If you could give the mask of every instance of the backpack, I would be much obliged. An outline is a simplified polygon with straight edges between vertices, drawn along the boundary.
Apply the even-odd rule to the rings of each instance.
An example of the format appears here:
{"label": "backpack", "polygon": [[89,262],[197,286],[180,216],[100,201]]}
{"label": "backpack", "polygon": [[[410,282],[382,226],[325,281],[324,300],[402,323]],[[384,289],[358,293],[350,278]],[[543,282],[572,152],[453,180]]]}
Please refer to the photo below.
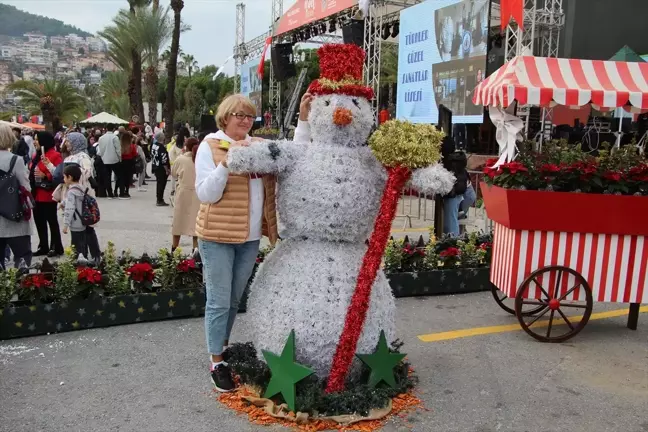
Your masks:
{"label": "backpack", "polygon": [[82,200],[81,212],[75,209],[76,214],[78,215],[81,221],[84,226],[91,226],[97,224],[100,220],[100,213],[98,205],[96,199],[88,194],[89,188],[86,188]]}
{"label": "backpack", "polygon": [[0,205],[0,216],[12,221],[17,222],[23,219],[24,213],[23,205],[20,194],[21,186],[14,172],[14,168],[18,158],[17,154],[12,156],[9,169],[7,172],[0,170],[0,201],[3,205]]}

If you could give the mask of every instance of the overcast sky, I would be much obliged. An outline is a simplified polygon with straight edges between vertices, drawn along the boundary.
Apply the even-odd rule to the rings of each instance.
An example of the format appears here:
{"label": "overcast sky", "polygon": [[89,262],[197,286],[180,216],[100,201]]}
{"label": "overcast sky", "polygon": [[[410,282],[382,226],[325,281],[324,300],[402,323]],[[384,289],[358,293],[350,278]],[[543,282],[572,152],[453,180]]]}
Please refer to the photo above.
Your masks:
{"label": "overcast sky", "polygon": [[[235,37],[236,15],[236,4],[242,2],[246,4],[246,41],[260,35],[269,29],[271,18],[271,0],[186,0],[182,13],[183,21],[191,26],[191,30],[181,35],[180,45],[184,52],[194,55],[201,67],[210,64],[219,65],[232,54]],[[57,19],[91,33],[96,33],[110,23],[112,18],[120,8],[127,8],[127,0],[0,0],[0,3],[10,4],[22,10]],[[293,4],[296,0],[284,0],[284,12]],[[161,5],[169,5],[170,0],[161,0]],[[226,71],[232,73],[234,67],[230,64]]]}

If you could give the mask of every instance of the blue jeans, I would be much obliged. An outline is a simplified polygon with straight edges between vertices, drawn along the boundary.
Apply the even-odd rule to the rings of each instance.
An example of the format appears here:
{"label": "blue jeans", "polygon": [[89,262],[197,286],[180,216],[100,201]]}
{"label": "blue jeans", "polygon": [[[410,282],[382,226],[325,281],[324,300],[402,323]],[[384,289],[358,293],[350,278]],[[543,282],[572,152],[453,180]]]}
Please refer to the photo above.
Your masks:
{"label": "blue jeans", "polygon": [[443,230],[444,234],[449,234],[454,236],[458,236],[460,234],[458,217],[459,207],[463,198],[463,194],[455,197],[449,198],[444,198]]}
{"label": "blue jeans", "polygon": [[460,205],[460,211],[467,213],[469,209],[476,201],[476,193],[472,185],[469,185],[466,190],[466,191],[463,195],[463,199]]}
{"label": "blue jeans", "polygon": [[220,355],[223,351],[224,342],[229,339],[241,299],[253,270],[258,252],[260,241],[252,241],[240,244],[228,244],[199,240],[199,248],[203,264],[203,275],[206,287],[205,330],[208,352],[213,355]]}

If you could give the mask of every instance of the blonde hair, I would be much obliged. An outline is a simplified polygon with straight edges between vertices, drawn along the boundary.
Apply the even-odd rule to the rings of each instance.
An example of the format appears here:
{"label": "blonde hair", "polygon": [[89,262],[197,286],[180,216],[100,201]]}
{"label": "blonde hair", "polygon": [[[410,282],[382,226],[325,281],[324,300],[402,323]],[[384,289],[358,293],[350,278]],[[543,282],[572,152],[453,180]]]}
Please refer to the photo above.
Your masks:
{"label": "blonde hair", "polygon": [[0,124],[0,150],[12,150],[13,147],[16,141],[15,135],[13,131],[9,125]]}
{"label": "blonde hair", "polygon": [[216,115],[216,122],[219,129],[224,130],[228,119],[232,112],[242,111],[247,114],[256,116],[256,107],[249,98],[241,94],[235,94],[229,96],[222,101],[218,107]]}

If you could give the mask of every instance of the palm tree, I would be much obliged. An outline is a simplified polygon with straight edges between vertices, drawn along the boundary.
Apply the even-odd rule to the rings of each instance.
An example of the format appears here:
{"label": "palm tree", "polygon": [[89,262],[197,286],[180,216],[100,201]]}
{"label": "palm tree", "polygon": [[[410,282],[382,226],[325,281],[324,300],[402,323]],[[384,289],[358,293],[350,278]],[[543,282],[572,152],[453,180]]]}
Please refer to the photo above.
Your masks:
{"label": "palm tree", "polygon": [[162,48],[167,45],[171,37],[172,31],[172,24],[169,15],[169,8],[162,9],[154,7],[150,8],[138,8],[136,14],[136,18],[131,21],[130,33],[135,42],[142,51],[142,59],[145,66],[145,71],[144,80],[146,87],[146,93],[148,104],[148,118],[151,123],[155,123],[157,116],[157,100],[158,72],[159,64]]}
{"label": "palm tree", "polygon": [[103,31],[98,32],[99,36],[105,39],[108,43],[108,48],[107,55],[110,60],[123,71],[131,75],[132,69],[132,58],[131,54],[132,46],[132,39],[129,34],[128,29],[130,18],[126,10],[121,10],[113,20],[114,25],[106,27]]}
{"label": "palm tree", "polygon": [[[129,94],[131,109],[131,114],[136,115],[141,119],[144,119],[142,83],[142,56],[141,52],[136,45],[131,48],[132,68],[131,79],[129,83]],[[151,2],[151,0],[128,0],[129,6],[129,11],[131,18],[135,18],[138,7],[142,8],[148,6]]]}
{"label": "palm tree", "polygon": [[58,118],[63,122],[67,122],[83,118],[85,103],[85,98],[79,94],[78,90],[69,84],[68,80],[53,80],[47,79],[41,82],[29,81],[21,80],[9,85],[8,89],[21,99],[21,103],[33,112],[41,111],[47,129],[51,131],[53,128],[53,119]]}
{"label": "palm tree", "polygon": [[86,111],[93,113],[100,112],[103,108],[103,96],[99,85],[93,84],[84,86],[86,87],[83,90],[83,95],[86,101]]}
{"label": "palm tree", "polygon": [[193,55],[189,54],[180,54],[182,61],[182,67],[188,71],[189,80],[192,76],[192,71],[198,69],[198,63]]}
{"label": "palm tree", "polygon": [[104,106],[104,110],[105,110],[123,119],[127,118],[130,112],[129,99],[127,92],[129,78],[129,74],[124,71],[118,71],[114,72],[108,72],[101,84],[101,93],[103,94]]}
{"label": "palm tree", "polygon": [[167,74],[168,78],[166,103],[164,116],[166,124],[165,130],[166,136],[171,137],[173,130],[173,125],[175,106],[175,93],[177,69],[179,45],[181,29],[181,12],[184,6],[184,0],[171,0],[171,7],[174,13],[174,23],[171,48],[171,53],[167,68]]}

